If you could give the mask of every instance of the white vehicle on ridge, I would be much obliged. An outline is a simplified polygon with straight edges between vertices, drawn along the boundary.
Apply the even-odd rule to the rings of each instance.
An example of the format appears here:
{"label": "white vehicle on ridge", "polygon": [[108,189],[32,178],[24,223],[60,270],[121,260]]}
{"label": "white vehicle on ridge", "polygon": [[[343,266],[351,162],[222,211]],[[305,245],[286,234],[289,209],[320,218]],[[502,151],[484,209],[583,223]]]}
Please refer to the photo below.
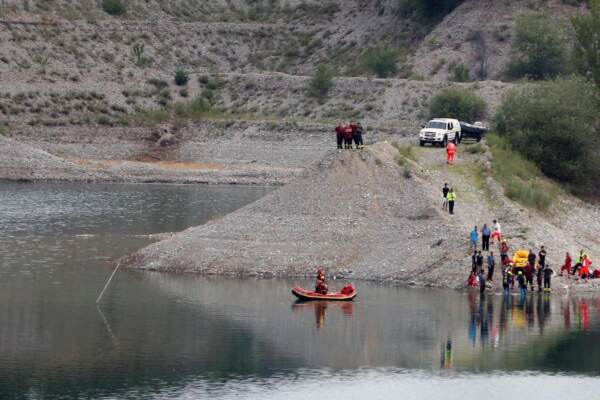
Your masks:
{"label": "white vehicle on ridge", "polygon": [[428,142],[434,144],[439,144],[445,148],[448,142],[453,142],[457,145],[461,140],[461,127],[460,122],[456,119],[440,118],[436,118],[429,121],[420,131],[419,136],[420,145],[423,146]]}

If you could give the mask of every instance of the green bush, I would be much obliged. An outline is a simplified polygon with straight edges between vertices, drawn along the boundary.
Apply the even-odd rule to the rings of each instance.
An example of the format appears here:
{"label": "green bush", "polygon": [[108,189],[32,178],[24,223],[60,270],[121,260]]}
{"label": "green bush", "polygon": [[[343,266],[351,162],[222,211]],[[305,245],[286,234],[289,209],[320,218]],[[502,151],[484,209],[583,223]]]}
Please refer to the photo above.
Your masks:
{"label": "green bush", "polygon": [[102,7],[104,11],[111,15],[122,15],[126,13],[126,7],[122,0],[103,0],[102,3]]}
{"label": "green bush", "polygon": [[432,100],[430,107],[430,118],[455,118],[467,122],[473,122],[482,119],[485,115],[487,107],[486,101],[479,97],[472,92],[464,89],[452,88],[447,88],[439,92]]}
{"label": "green bush", "polygon": [[397,63],[398,63],[400,55],[400,50],[384,46],[377,46],[366,51],[363,55],[363,62],[366,69],[376,74],[380,78],[385,78],[397,73],[398,69]]}
{"label": "green bush", "polygon": [[175,74],[174,79],[175,84],[179,86],[183,86],[187,84],[190,79],[188,73],[185,71],[180,69],[178,70],[177,70]]}
{"label": "green bush", "polygon": [[452,75],[451,74],[451,79],[456,82],[466,82],[470,80],[469,74],[470,72],[468,68],[462,64],[458,64],[453,67],[451,71]]}
{"label": "green bush", "polygon": [[584,79],[569,79],[552,81],[528,85],[519,89],[513,89],[504,97],[495,117],[495,126],[499,134],[509,140],[513,148],[528,159],[536,163],[545,174],[571,186],[576,193],[599,192],[600,178],[600,118],[597,92],[594,86]]}
{"label": "green bush", "polygon": [[207,112],[211,111],[213,103],[212,103],[211,99],[207,98],[204,94],[197,96],[189,102],[176,103],[175,108],[175,113],[178,117],[190,119],[200,119],[204,117]]}
{"label": "green bush", "polygon": [[333,73],[329,67],[324,64],[320,64],[316,70],[313,76],[310,81],[309,86],[309,93],[310,95],[321,99],[327,96],[329,91],[333,85]]}
{"label": "green bush", "polygon": [[463,0],[398,0],[397,10],[402,16],[407,17],[415,15],[425,19],[436,20],[442,18],[463,2]]}
{"label": "green bush", "polygon": [[557,194],[556,188],[551,185],[540,180],[542,176],[541,172],[534,162],[526,159],[512,148],[507,139],[498,136],[494,134],[490,134],[486,139],[493,156],[493,170],[494,177],[503,187],[507,197],[525,206],[543,211],[545,211],[549,208]]}
{"label": "green bush", "polygon": [[518,79],[524,77],[538,80],[556,76],[566,71],[567,61],[567,51],[565,34],[560,24],[547,14],[535,12],[518,17],[516,21],[515,36],[513,44],[513,61],[509,63],[507,73],[510,78]]}

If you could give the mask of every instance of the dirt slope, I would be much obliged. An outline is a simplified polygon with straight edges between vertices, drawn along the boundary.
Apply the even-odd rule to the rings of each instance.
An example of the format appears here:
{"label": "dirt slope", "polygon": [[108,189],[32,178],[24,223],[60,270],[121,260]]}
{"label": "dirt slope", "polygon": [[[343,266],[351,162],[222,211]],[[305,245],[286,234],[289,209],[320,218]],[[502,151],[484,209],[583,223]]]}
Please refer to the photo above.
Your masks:
{"label": "dirt slope", "polygon": [[219,220],[200,227],[191,228],[167,240],[150,246],[128,258],[126,264],[131,267],[164,271],[198,272],[214,274],[275,275],[300,275],[312,273],[315,265],[322,264],[336,275],[352,278],[428,283],[443,286],[455,285],[464,278],[461,271],[455,276],[441,276],[440,272],[462,254],[455,252],[453,240],[459,234],[448,222],[448,217],[432,206],[438,200],[431,195],[425,182],[419,177],[406,178],[394,159],[397,151],[387,143],[379,143],[361,152],[328,153],[324,160],[315,164],[300,178],[261,200]]}
{"label": "dirt slope", "polygon": [[[513,249],[522,248],[538,250],[544,244],[549,252],[548,260],[558,271],[565,251],[575,252],[582,246],[592,254],[600,254],[600,241],[589,234],[600,227],[600,210],[594,207],[568,209],[565,205],[574,205],[575,200],[564,194],[557,203],[557,209],[545,214],[522,208],[505,197],[494,179],[481,177],[479,163],[486,161],[481,155],[461,154],[457,165],[447,166],[444,161],[444,151],[433,148],[420,149],[417,153],[417,163],[406,159],[403,168],[397,164],[398,151],[388,143],[383,142],[368,147],[360,152],[331,152],[305,172],[303,176],[259,201],[209,224],[189,229],[166,240],[149,246],[124,260],[126,266],[135,268],[164,271],[271,276],[288,276],[312,274],[316,264],[324,265],[332,275],[354,279],[364,279],[431,286],[463,288],[470,268],[468,234],[474,225],[481,226],[498,218]],[[451,216],[440,209],[441,185],[448,181],[458,192],[456,215]],[[591,290],[597,287],[597,283],[582,284],[556,277],[555,290]],[[591,219],[584,230],[578,228],[583,212]],[[495,289],[500,290],[497,271]],[[411,178],[406,177],[406,168],[411,169]]]}

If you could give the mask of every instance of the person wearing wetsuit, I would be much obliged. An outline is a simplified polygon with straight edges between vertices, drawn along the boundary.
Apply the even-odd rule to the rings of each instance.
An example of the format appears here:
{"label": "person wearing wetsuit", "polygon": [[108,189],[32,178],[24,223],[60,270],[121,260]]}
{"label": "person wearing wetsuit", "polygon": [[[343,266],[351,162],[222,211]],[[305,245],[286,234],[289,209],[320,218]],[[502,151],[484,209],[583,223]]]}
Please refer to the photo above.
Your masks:
{"label": "person wearing wetsuit", "polygon": [[477,269],[477,273],[479,274],[483,274],[483,262],[484,258],[480,251],[478,251],[477,254],[476,259]]}
{"label": "person wearing wetsuit", "polygon": [[448,200],[447,198],[449,190],[450,190],[447,183],[444,183],[444,187],[442,188],[443,200],[443,204],[442,208],[443,210],[447,210],[448,206]]}
{"label": "person wearing wetsuit", "polygon": [[533,291],[533,278],[535,271],[535,270],[534,266],[530,263],[528,263],[524,268],[524,276],[526,283],[530,285],[531,290]]}
{"label": "person wearing wetsuit", "polygon": [[522,271],[519,271],[517,276],[517,280],[519,287],[521,296],[524,297],[527,295],[527,283],[523,274]]}

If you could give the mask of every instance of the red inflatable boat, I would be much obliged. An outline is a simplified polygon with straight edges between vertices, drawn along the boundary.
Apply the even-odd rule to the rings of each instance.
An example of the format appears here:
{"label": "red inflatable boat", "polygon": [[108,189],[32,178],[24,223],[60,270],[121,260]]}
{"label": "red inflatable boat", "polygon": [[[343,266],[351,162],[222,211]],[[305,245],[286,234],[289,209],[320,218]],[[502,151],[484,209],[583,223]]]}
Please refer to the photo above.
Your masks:
{"label": "red inflatable boat", "polygon": [[309,291],[299,287],[293,287],[292,292],[299,300],[317,300],[340,301],[352,301],[356,297],[357,293],[356,289],[350,286],[345,288],[342,292],[332,292],[325,294],[321,294],[313,291]]}

